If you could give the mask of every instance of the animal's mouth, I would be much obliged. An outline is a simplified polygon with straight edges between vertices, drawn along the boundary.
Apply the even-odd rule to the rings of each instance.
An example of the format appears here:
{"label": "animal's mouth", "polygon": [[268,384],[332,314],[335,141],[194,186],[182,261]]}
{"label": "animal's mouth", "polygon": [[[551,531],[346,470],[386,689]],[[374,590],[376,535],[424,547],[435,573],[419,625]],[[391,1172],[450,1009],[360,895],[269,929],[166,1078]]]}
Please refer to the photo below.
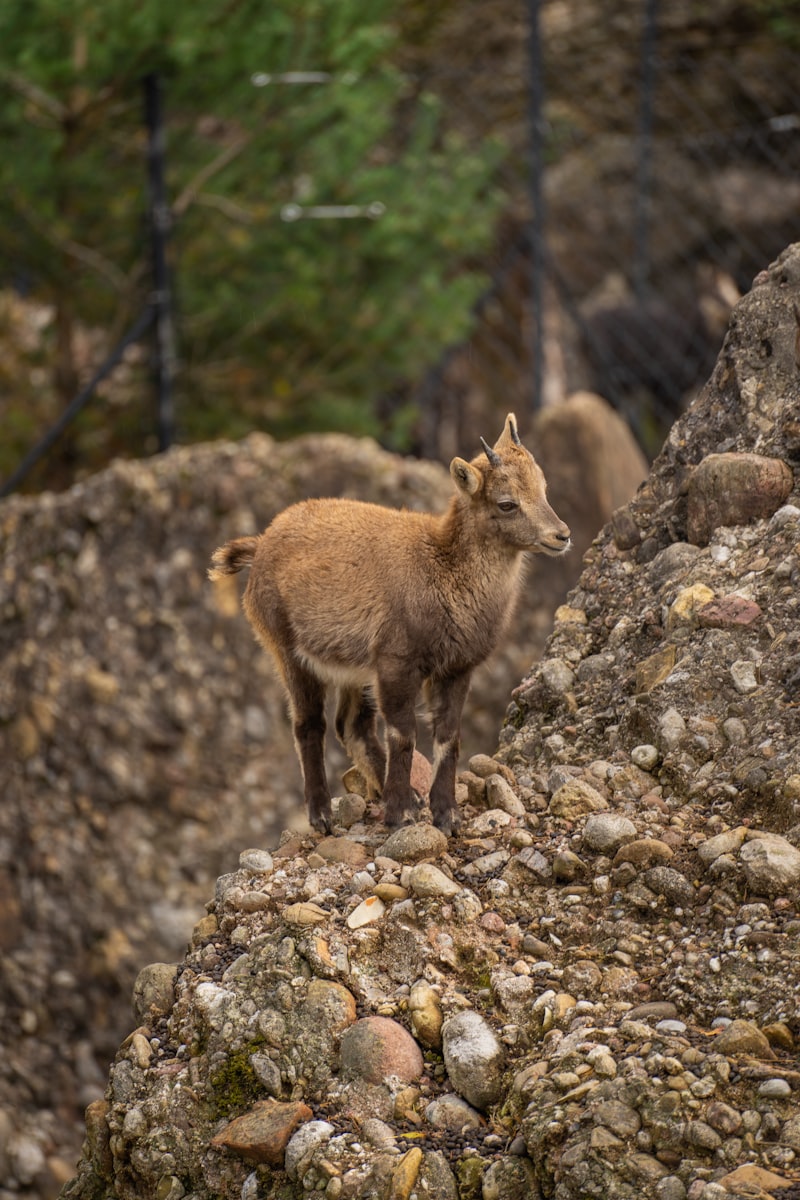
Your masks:
{"label": "animal's mouth", "polygon": [[552,539],[545,541],[541,541],[536,544],[535,549],[549,556],[557,557],[567,553],[571,548],[572,544],[571,537],[564,538]]}

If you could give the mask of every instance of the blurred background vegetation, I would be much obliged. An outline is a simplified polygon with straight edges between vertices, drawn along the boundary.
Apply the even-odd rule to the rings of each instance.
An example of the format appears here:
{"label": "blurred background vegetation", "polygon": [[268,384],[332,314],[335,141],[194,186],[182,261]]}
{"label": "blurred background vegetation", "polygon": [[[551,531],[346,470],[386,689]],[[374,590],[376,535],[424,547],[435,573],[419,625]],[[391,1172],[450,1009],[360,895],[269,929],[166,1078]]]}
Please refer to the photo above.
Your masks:
{"label": "blurred background vegetation", "polygon": [[[468,371],[501,348],[502,366],[482,373],[488,403],[526,402],[530,369],[529,254],[531,218],[530,185],[531,12],[538,7],[544,54],[551,303],[566,315],[563,386],[596,384],[590,369],[573,369],[598,296],[610,290],[643,311],[644,297],[627,286],[635,270],[628,192],[641,163],[643,0],[544,0],[540,5],[447,0],[433,6],[410,0],[138,0],[7,0],[0,8],[0,478],[6,478],[91,375],[146,303],[152,286],[146,214],[142,77],[156,71],[163,82],[178,359],[177,432],[184,442],[265,429],[281,437],[314,428],[373,434],[392,449],[448,450],[419,434],[425,405],[443,421],[446,407],[430,388],[459,389],[443,369],[459,346]],[[694,268],[705,261],[724,270],[739,289],[800,230],[800,4],[758,0],[680,0],[651,5],[660,60],[652,135],[659,150],[643,200],[650,214],[647,283],[673,311],[683,311],[698,286]],[[62,486],[117,454],[143,455],[156,449],[148,344],[132,350],[25,486]],[[285,220],[286,206],[367,206],[382,205],[379,217]],[[301,70],[326,73],[322,82],[291,85],[273,77]],[[661,195],[673,197],[685,224],[654,210]],[[259,72],[274,79],[254,87]]]}

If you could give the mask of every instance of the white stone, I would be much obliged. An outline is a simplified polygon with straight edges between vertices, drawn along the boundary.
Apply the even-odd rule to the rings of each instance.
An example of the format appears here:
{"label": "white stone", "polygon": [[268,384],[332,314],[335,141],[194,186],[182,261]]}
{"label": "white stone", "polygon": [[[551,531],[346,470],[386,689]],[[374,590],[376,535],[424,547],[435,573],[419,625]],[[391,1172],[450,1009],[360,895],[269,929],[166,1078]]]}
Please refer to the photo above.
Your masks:
{"label": "white stone", "polygon": [[686,725],[684,719],[675,707],[669,707],[661,716],[658,722],[657,738],[659,745],[663,750],[670,751],[676,749],[685,735],[686,731]]}
{"label": "white stone", "polygon": [[432,1101],[425,1109],[425,1117],[431,1125],[438,1128],[461,1130],[465,1128],[478,1128],[484,1124],[483,1119],[475,1109],[459,1096],[453,1093],[447,1093]]}
{"label": "white stone", "polygon": [[723,832],[698,845],[697,853],[701,860],[707,865],[713,862],[722,855],[734,853],[738,851],[744,843],[747,832],[747,827],[741,826]]}
{"label": "white stone", "polygon": [[634,764],[642,770],[646,771],[650,771],[655,767],[658,762],[659,756],[657,748],[649,744],[643,744],[633,748],[631,752],[631,759]]}
{"label": "white stone", "polygon": [[756,676],[756,665],[750,660],[737,660],[730,666],[730,674],[737,692],[741,694],[749,694],[755,691],[759,686]]}
{"label": "white stone", "polygon": [[329,1140],[335,1131],[334,1126],[324,1120],[312,1120],[304,1124],[293,1134],[286,1147],[284,1163],[286,1172],[290,1179],[295,1180],[302,1177],[307,1171],[314,1153],[320,1146]]}
{"label": "white stone", "polygon": [[739,857],[744,867],[747,883],[754,892],[763,895],[778,895],[800,884],[800,851],[785,839],[775,835],[756,836],[743,845]]}
{"label": "white stone", "polygon": [[250,871],[254,873],[271,873],[274,868],[274,862],[271,854],[266,850],[255,848],[250,848],[241,852],[239,856],[239,866],[244,870]]}
{"label": "white stone", "polygon": [[800,508],[790,504],[786,504],[779,508],[772,516],[769,523],[771,527],[777,528],[781,527],[791,521],[800,518]]}
{"label": "white stone", "polygon": [[379,919],[385,913],[385,906],[382,900],[377,896],[373,895],[362,901],[347,917],[346,923],[349,928],[354,930]]}
{"label": "white stone", "polygon": [[761,1083],[758,1089],[759,1095],[769,1098],[778,1098],[782,1099],[791,1096],[792,1092],[791,1086],[786,1080],[779,1078],[772,1078]]}
{"label": "white stone", "polygon": [[195,987],[194,1004],[197,1011],[203,1016],[210,1027],[216,1029],[221,1027],[225,1020],[227,1008],[235,999],[234,993],[211,981],[202,981]]}
{"label": "white stone", "polygon": [[487,801],[490,809],[499,809],[513,817],[524,817],[526,812],[525,806],[516,794],[510,784],[499,774],[493,774],[486,779],[486,789]]}
{"label": "white stone", "polygon": [[562,695],[569,691],[574,684],[575,678],[574,672],[564,660],[560,658],[544,659],[540,666],[542,680],[548,690],[557,695]]}
{"label": "white stone", "polygon": [[465,1010],[445,1022],[442,1030],[443,1052],[446,1068],[453,1087],[475,1108],[485,1109],[497,1101],[501,1093],[505,1056],[503,1048],[488,1022],[474,1010]]}
{"label": "white stone", "polygon": [[492,808],[474,818],[464,830],[465,836],[479,838],[494,834],[498,829],[506,827],[512,822],[513,818],[509,813],[500,808]]}
{"label": "white stone", "polygon": [[603,854],[611,854],[628,842],[635,840],[638,835],[637,827],[629,818],[617,813],[600,813],[589,816],[583,831],[582,844],[590,849]]}
{"label": "white stone", "polygon": [[411,891],[421,897],[454,897],[461,889],[461,885],[446,875],[441,869],[430,863],[420,863],[410,869],[408,876],[408,883]]}

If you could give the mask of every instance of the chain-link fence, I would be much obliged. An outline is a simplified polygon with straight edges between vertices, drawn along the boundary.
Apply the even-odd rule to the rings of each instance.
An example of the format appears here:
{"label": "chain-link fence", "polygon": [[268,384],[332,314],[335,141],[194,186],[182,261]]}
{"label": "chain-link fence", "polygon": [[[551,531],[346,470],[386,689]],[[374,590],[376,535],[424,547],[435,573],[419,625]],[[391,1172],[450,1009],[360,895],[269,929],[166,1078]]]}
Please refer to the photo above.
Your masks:
{"label": "chain-link fence", "polygon": [[[656,451],[670,423],[711,371],[734,303],[759,271],[800,234],[800,52],[785,30],[763,19],[763,10],[720,3],[659,5],[656,0],[599,1],[577,7],[546,0],[528,5],[533,52],[525,64],[516,45],[516,68],[528,82],[528,143],[520,139],[520,154],[534,155],[527,206],[517,179],[520,213],[508,222],[505,255],[477,311],[473,335],[426,376],[415,395],[422,413],[420,449],[444,459],[499,404],[525,411],[584,387],[601,393],[626,415],[647,451]],[[504,99],[501,81],[486,78],[486,94]],[[543,153],[529,131],[541,129]],[[521,115],[526,101],[515,99]]]}
{"label": "chain-link fence", "polygon": [[[443,127],[472,146],[494,136],[510,151],[501,156],[496,178],[504,210],[489,271],[493,282],[476,306],[471,336],[431,365],[407,362],[408,377],[422,370],[420,382],[396,385],[396,368],[374,378],[374,393],[357,401],[377,409],[390,444],[399,406],[415,420],[412,450],[444,461],[474,441],[475,429],[493,430],[499,415],[513,407],[521,417],[580,388],[599,392],[625,414],[649,454],[655,452],[672,420],[712,370],[733,304],[759,271],[800,234],[800,12],[772,0],[530,0],[522,7],[517,0],[452,0],[438,6],[397,6],[402,32],[398,62],[405,81],[393,137],[410,128],[419,97],[434,91],[441,99]],[[164,449],[172,435],[171,379],[175,364],[164,271],[164,248],[155,241],[152,324],[159,332],[159,446]],[[72,406],[4,486],[9,491],[71,417]],[[169,214],[151,174],[151,231],[163,234]],[[272,386],[268,368],[257,389],[259,400]],[[89,387],[76,397],[75,410],[83,406]]]}

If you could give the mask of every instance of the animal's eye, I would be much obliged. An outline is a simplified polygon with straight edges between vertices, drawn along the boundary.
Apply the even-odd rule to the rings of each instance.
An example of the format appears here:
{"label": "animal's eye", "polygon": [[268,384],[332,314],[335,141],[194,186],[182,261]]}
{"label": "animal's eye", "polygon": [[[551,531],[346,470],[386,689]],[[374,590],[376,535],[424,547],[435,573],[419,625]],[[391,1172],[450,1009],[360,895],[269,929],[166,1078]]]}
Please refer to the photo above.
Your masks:
{"label": "animal's eye", "polygon": [[497,506],[503,513],[510,513],[516,510],[519,506],[517,502],[512,500],[503,500],[498,502]]}

